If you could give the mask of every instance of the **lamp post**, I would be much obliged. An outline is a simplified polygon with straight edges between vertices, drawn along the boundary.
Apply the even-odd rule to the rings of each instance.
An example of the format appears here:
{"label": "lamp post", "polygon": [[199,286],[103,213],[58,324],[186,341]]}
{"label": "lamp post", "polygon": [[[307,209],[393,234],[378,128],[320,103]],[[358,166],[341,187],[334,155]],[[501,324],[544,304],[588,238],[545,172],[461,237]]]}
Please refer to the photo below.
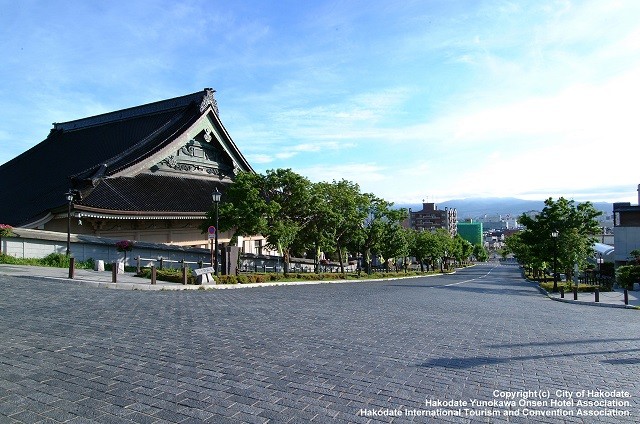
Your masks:
{"label": "lamp post", "polygon": [[215,241],[215,257],[214,261],[215,271],[215,275],[218,276],[218,218],[218,205],[220,201],[221,197],[221,193],[216,186],[214,193],[212,193],[212,198],[215,205],[215,228],[216,228],[214,237]]}
{"label": "lamp post", "polygon": [[65,195],[66,198],[68,202],[67,226],[67,237],[66,252],[66,256],[70,256],[70,230],[71,212],[71,208],[74,198],[74,194],[73,192],[70,188],[69,190]]}
{"label": "lamp post", "polygon": [[555,231],[552,231],[551,235],[554,241],[554,255],[553,276],[553,282],[554,280],[553,291],[554,293],[558,291],[557,280],[557,271],[556,273],[557,265],[557,241],[559,234],[558,230],[553,230]]}

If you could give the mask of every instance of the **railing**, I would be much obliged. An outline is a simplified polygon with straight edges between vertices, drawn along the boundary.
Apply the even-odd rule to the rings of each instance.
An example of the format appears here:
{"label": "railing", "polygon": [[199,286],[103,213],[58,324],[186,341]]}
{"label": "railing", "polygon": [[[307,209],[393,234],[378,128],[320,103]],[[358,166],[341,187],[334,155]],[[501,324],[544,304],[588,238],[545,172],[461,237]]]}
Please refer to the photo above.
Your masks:
{"label": "railing", "polygon": [[[137,264],[137,272],[140,273],[142,268],[142,263],[150,263],[154,264],[158,263],[157,269],[162,270],[166,264],[180,264],[179,268],[190,265],[197,265],[197,268],[202,268],[205,266],[212,266],[211,262],[198,261],[174,260],[167,259],[162,257],[158,258],[143,258],[139,256],[134,258]],[[220,266],[217,268],[220,269]]]}
{"label": "railing", "polygon": [[581,273],[578,277],[578,283],[583,284],[596,285],[600,287],[612,287],[615,282],[615,278],[611,276],[603,275],[596,271]]}

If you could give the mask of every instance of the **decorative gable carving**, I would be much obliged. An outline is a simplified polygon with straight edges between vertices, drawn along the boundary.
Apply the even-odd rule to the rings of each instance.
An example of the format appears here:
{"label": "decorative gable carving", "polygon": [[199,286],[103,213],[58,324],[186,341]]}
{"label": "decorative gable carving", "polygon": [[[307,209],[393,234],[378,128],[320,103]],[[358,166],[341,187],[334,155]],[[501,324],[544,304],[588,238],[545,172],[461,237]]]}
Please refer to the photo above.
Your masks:
{"label": "decorative gable carving", "polygon": [[215,90],[209,89],[209,88],[205,90],[205,94],[200,105],[200,113],[202,113],[206,110],[208,106],[211,106],[215,114],[219,116],[219,112],[217,102],[214,96]]}
{"label": "decorative gable carving", "polygon": [[236,175],[237,167],[233,161],[225,151],[208,141],[212,140],[211,131],[209,130],[200,134],[194,139],[189,140],[187,144],[181,147],[173,154],[168,156],[155,165],[149,170],[153,173],[181,174],[180,176],[200,177],[205,176],[224,178],[232,178]]}

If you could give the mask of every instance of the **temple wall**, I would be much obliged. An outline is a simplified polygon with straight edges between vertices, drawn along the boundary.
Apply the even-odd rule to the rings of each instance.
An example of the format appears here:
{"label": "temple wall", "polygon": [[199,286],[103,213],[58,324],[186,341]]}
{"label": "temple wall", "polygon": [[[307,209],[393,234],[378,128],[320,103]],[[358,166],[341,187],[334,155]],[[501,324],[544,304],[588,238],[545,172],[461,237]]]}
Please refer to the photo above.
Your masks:
{"label": "temple wall", "polygon": [[[19,228],[13,228],[13,237],[3,237],[0,241],[0,246],[3,253],[19,258],[42,258],[52,253],[66,254],[67,233]],[[136,257],[158,260],[162,257],[166,260],[164,267],[181,267],[177,261],[199,262],[210,263],[210,249],[193,248],[164,244],[144,242],[140,241],[135,244],[133,250],[126,255],[126,266],[137,266]],[[71,234],[70,252],[77,261],[84,261],[89,259],[102,260],[106,263],[119,262],[124,261],[124,253],[116,251],[115,244],[121,238],[110,238],[79,234]],[[240,269],[244,271],[255,271],[282,272],[282,258],[265,249],[262,254],[242,254],[240,260]],[[313,259],[291,258],[291,271],[302,272],[313,272]],[[150,261],[142,261],[142,266],[148,266]],[[353,270],[355,266],[348,266],[348,270]],[[195,263],[189,266],[195,268]]]}
{"label": "temple wall", "polygon": [[[171,221],[157,220],[144,220],[100,221],[91,219],[72,217],[71,222],[71,234],[77,234],[104,237],[121,240],[125,239],[140,242],[172,244],[187,247],[208,248],[209,244],[207,234],[203,234],[200,229],[201,220],[175,220]],[[67,234],[67,219],[62,219],[54,219],[46,223],[42,229]],[[219,233],[219,243],[228,243],[232,235],[231,231]]]}

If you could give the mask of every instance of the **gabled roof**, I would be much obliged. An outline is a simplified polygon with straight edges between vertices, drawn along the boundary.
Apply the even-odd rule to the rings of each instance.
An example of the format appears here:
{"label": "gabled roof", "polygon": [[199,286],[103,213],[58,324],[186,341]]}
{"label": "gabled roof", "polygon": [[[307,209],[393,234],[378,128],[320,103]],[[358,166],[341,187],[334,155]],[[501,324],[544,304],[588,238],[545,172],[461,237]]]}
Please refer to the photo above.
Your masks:
{"label": "gabled roof", "polygon": [[[142,175],[138,165],[160,158],[175,146],[176,140],[204,119],[207,123],[211,123],[234,164],[242,171],[252,171],[251,167],[239,151],[219,119],[216,102],[211,88],[188,95],[64,123],[56,123],[45,140],[0,167],[0,192],[3,200],[0,204],[0,223],[22,226],[46,216],[50,211],[66,207],[65,193],[72,187],[80,189],[85,197],[77,206],[97,207],[106,210],[168,211],[183,212],[194,209],[205,212],[210,204],[210,193],[214,186],[221,186],[221,180],[199,177],[186,179],[164,175]],[[163,194],[175,190],[192,194],[186,202],[173,202],[176,192],[171,195]],[[209,190],[202,202],[196,192]],[[119,197],[116,193],[124,194],[125,198]]]}
{"label": "gabled roof", "polygon": [[81,201],[74,204],[74,210],[89,210],[97,212],[103,212],[116,210],[125,213],[139,214],[149,212],[168,212],[201,213],[210,209],[212,202],[211,194],[217,187],[220,192],[224,189],[224,185],[218,181],[205,179],[180,178],[171,176],[143,174],[132,177],[119,177],[102,179]]}

